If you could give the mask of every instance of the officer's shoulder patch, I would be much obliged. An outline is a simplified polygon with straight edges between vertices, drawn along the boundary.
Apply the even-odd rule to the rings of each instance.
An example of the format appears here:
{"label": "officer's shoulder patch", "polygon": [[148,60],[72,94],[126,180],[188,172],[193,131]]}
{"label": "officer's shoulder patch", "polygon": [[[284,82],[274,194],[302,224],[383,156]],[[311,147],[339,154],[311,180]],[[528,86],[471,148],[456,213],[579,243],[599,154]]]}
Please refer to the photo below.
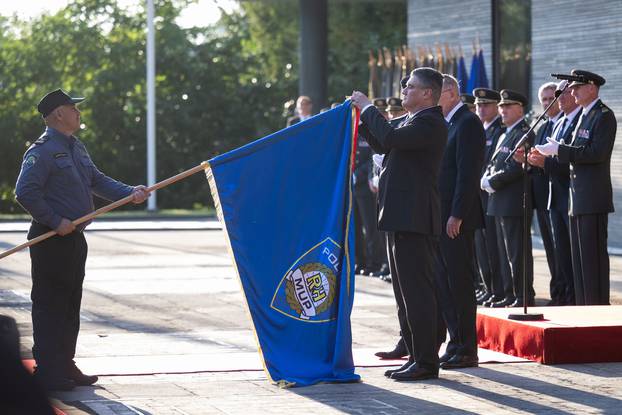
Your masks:
{"label": "officer's shoulder patch", "polygon": [[45,143],[49,140],[50,137],[46,135],[40,137],[33,143],[36,145],[41,145]]}
{"label": "officer's shoulder patch", "polygon": [[23,165],[24,169],[27,169],[35,165],[38,159],[38,154],[34,153],[29,153],[24,160]]}

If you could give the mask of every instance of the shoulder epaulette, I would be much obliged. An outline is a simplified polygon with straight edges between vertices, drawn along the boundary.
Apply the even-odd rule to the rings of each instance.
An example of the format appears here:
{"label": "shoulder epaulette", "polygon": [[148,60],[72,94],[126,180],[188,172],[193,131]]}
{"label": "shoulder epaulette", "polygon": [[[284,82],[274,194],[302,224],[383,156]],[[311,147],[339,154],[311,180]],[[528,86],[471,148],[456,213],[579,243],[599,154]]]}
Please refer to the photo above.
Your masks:
{"label": "shoulder epaulette", "polygon": [[36,145],[41,145],[45,143],[49,140],[50,137],[46,135],[44,135],[40,137],[33,143]]}
{"label": "shoulder epaulette", "polygon": [[601,110],[602,113],[605,113],[610,111],[610,109],[608,107],[604,106],[603,106]]}

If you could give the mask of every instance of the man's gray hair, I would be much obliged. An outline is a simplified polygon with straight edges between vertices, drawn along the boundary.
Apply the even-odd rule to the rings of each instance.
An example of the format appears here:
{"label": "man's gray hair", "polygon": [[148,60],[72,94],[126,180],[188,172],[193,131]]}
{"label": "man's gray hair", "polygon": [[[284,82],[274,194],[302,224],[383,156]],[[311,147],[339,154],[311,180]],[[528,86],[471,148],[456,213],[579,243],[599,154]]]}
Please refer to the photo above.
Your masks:
{"label": "man's gray hair", "polygon": [[458,95],[460,94],[460,90],[459,81],[453,76],[449,74],[443,74],[443,89],[447,89],[449,88],[453,89],[456,93]]}
{"label": "man's gray hair", "polygon": [[427,67],[421,67],[415,69],[411,72],[411,76],[415,76],[424,88],[428,88],[432,90],[432,96],[436,105],[440,97],[443,82],[443,76],[440,72],[433,68]]}
{"label": "man's gray hair", "polygon": [[547,82],[540,86],[538,92],[538,97],[541,95],[544,90],[550,89],[554,91],[557,89],[557,84],[554,82]]}

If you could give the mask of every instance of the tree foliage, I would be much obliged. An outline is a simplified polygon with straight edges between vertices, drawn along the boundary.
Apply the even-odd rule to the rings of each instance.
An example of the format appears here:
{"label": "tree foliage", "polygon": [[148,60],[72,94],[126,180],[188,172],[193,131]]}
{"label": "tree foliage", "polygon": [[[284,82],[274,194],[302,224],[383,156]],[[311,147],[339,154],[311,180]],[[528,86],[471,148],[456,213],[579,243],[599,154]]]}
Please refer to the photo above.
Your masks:
{"label": "tree foliage", "polygon": [[[37,101],[47,92],[59,87],[87,99],[80,107],[84,128],[77,134],[86,145],[99,168],[111,176],[131,184],[145,183],[146,179],[146,86],[145,75],[146,13],[144,9],[128,11],[120,8],[115,0],[75,0],[56,14],[45,14],[31,21],[21,21],[15,17],[0,17],[0,130],[4,133],[0,145],[3,162],[0,166],[0,212],[21,211],[14,201],[13,192],[23,153],[41,133],[44,126],[36,110]],[[298,81],[298,0],[242,1],[238,11],[223,15],[218,23],[207,27],[181,28],[174,20],[191,0],[156,0],[156,18],[157,178],[162,179],[283,127],[282,102],[296,96]],[[367,50],[381,46],[403,44],[405,39],[405,0],[386,2],[329,0],[329,95],[333,101],[341,101],[354,87],[365,90],[367,81]],[[158,192],[159,208],[188,208],[211,203],[204,178],[197,176]]]}

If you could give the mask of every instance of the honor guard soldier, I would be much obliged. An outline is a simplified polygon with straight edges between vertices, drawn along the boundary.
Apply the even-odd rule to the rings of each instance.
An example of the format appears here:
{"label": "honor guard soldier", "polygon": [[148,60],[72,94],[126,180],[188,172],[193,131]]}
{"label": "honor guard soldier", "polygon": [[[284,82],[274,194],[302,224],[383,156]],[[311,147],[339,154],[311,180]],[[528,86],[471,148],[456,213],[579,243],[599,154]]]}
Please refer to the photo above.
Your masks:
{"label": "honor guard soldier", "polygon": [[[502,271],[501,266],[507,266],[506,261],[500,261],[495,217],[487,214],[486,215],[489,193],[480,189],[480,198],[484,214],[485,227],[475,231],[475,240],[476,256],[481,276],[485,286],[477,295],[477,304],[488,306],[505,298],[513,296],[513,288],[509,270]],[[491,89],[483,88],[475,88],[473,92],[477,114],[482,122],[484,127],[486,137],[483,167],[480,175],[484,174],[493,154],[500,136],[506,131],[498,111],[498,104],[501,99],[499,92]]]}
{"label": "honor guard soldier", "polygon": [[388,120],[393,120],[403,116],[407,113],[402,106],[402,99],[395,97],[390,97],[387,101],[387,107],[386,111],[388,115]]}
{"label": "honor guard soldier", "polygon": [[[493,307],[523,307],[523,289],[527,290],[527,297],[528,305],[533,305],[535,296],[533,285],[533,262],[531,238],[527,238],[527,247],[523,248],[522,234],[524,229],[530,229],[532,204],[530,189],[527,195],[528,223],[524,225],[523,210],[523,185],[524,173],[522,165],[514,159],[505,160],[513,149],[530,127],[524,119],[524,109],[528,103],[525,96],[517,92],[505,89],[501,91],[501,100],[498,105],[500,114],[503,122],[507,127],[506,132],[500,136],[497,145],[487,169],[480,182],[481,188],[489,193],[487,214],[495,217],[497,229],[498,245],[500,261],[505,262],[502,266],[502,270],[510,270],[510,278],[513,284],[513,295],[491,305]],[[523,254],[526,260],[526,287],[523,287]],[[527,139],[527,146],[532,146],[535,137],[531,132]]]}
{"label": "honor guard soldier", "polygon": [[546,144],[537,147],[537,151],[547,156],[557,156],[560,163],[570,163],[570,192],[569,207],[571,243],[576,305],[608,305],[610,299],[609,258],[607,248],[608,214],[614,211],[610,170],[610,163],[617,127],[617,123],[614,113],[599,98],[599,88],[606,83],[603,77],[594,73],[582,70],[573,70],[570,74],[576,78],[569,86],[577,104],[583,108],[570,143],[562,144],[552,139]]}
{"label": "honor guard soldier", "polygon": [[132,187],[112,179],[101,172],[92,161],[83,143],[73,135],[80,127],[80,112],[75,104],[82,102],[85,98],[73,98],[59,89],[49,93],[42,98],[37,107],[47,126],[46,130],[26,151],[16,186],[16,199],[33,218],[27,239],[32,239],[52,230],[56,231],[56,235],[30,247],[32,286],[33,355],[37,364],[35,375],[47,390],[70,390],[75,386],[91,385],[97,381],[97,376],[85,376],[75,365],[74,358],[80,322],[80,309],[87,251],[87,245],[83,232],[89,221],[76,226],[71,222],[94,211],[93,194],[108,200],[117,200],[133,194],[133,203],[141,203],[149,196],[146,186]]}

